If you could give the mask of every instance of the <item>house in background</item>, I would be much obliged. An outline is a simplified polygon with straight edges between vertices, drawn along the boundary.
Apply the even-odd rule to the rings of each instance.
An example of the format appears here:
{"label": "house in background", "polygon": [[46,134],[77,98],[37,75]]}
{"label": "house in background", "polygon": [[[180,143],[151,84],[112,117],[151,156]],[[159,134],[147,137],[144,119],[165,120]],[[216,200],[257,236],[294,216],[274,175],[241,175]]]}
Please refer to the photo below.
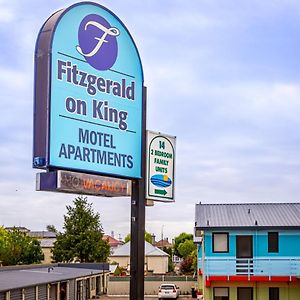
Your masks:
{"label": "house in background", "polygon": [[27,228],[22,226],[14,226],[12,227],[6,227],[4,228],[8,231],[18,230],[19,231],[27,234],[27,233],[31,231]]}
{"label": "house in background", "polygon": [[44,257],[44,258],[41,263],[46,264],[48,264],[52,262],[52,255],[51,250],[52,250],[54,246],[54,242],[56,241],[56,233],[47,231],[28,231],[27,234],[32,237],[36,238],[40,243]]}
{"label": "house in background", "polygon": [[[164,238],[159,241],[154,243],[155,246],[160,249],[163,250],[167,248],[167,249],[171,249],[173,248],[173,244],[170,243],[168,239],[169,238]],[[172,256],[172,262],[174,265],[174,271],[177,273],[181,272],[180,271],[180,266],[183,260],[183,258],[176,256],[171,250]]]}
{"label": "house in background", "polygon": [[198,246],[198,286],[203,290],[204,300],[300,300],[300,203],[262,203],[260,204],[196,204],[195,234],[194,239]]}
{"label": "house in background", "polygon": [[[149,272],[155,274],[166,274],[168,271],[168,259],[169,255],[163,251],[156,247],[145,241],[145,272]],[[129,272],[130,268],[130,242],[129,242],[117,248],[114,252],[109,258],[110,262],[114,262],[118,263],[119,267],[123,268]]]}
{"label": "house in background", "polygon": [[115,253],[114,252],[118,247],[123,245],[125,243],[120,239],[118,240],[114,238],[114,236],[113,231],[111,235],[103,235],[102,239],[108,243],[110,247],[111,254]]}
{"label": "house in background", "polygon": [[165,248],[172,248],[173,245],[170,242],[169,244],[168,238],[163,238],[165,239],[161,239],[160,241],[154,243],[153,245],[158,248],[162,250]]}

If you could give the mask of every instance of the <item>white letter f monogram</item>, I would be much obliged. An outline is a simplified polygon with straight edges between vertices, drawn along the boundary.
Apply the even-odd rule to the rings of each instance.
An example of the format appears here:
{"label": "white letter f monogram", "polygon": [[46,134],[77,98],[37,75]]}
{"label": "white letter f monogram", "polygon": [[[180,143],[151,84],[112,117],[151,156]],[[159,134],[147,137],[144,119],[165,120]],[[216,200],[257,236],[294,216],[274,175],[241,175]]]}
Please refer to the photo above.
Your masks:
{"label": "white letter f monogram", "polygon": [[100,37],[95,37],[96,40],[98,40],[98,42],[93,50],[89,53],[83,53],[83,52],[80,46],[76,46],[77,51],[82,55],[87,57],[91,57],[95,55],[99,50],[101,47],[103,43],[107,43],[109,41],[105,40],[105,39],[107,35],[116,36],[118,36],[120,33],[118,29],[113,27],[109,28],[107,28],[101,24],[95,21],[89,21],[85,26],[85,31],[89,25],[95,26],[96,27],[103,31],[103,35]]}

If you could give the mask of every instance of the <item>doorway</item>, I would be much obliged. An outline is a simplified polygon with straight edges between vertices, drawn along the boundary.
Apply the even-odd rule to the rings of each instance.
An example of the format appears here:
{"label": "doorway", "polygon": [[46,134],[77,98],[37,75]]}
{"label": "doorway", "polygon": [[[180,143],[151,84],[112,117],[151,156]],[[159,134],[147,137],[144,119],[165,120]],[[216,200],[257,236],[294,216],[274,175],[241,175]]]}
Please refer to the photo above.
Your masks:
{"label": "doorway", "polygon": [[50,297],[48,298],[51,300],[57,300],[58,298],[57,291],[58,285],[56,284],[51,284],[49,294]]}
{"label": "doorway", "polygon": [[100,296],[101,292],[101,283],[100,276],[97,276],[96,279],[96,296]]}
{"label": "doorway", "polygon": [[238,287],[237,290],[237,300],[253,300],[253,288],[251,287]]}
{"label": "doorway", "polygon": [[239,235],[241,236],[236,236],[236,272],[239,274],[249,275],[253,274],[253,236],[249,235]]}
{"label": "doorway", "polygon": [[89,299],[90,299],[90,278],[87,278],[85,284],[86,282],[86,298]]}
{"label": "doorway", "polygon": [[67,290],[67,282],[61,282],[60,285],[60,300],[64,300],[68,299]]}

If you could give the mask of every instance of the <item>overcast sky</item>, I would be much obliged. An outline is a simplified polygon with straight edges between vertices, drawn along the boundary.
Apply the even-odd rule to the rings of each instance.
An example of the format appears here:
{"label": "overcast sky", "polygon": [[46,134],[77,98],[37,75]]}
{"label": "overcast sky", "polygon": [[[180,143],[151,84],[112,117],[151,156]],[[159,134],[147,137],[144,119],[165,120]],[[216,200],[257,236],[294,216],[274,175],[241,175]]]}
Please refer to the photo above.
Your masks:
{"label": "overcast sky", "polygon": [[[177,136],[176,179],[176,203],[158,203],[146,209],[146,230],[160,238],[162,234],[170,239],[184,231],[193,233],[195,203],[295,202],[299,202],[300,188],[300,31],[300,2],[296,0],[239,0],[196,0],[190,1],[168,0],[108,0],[98,2],[115,13],[126,25],[135,40],[141,56],[148,96],[147,129]],[[44,21],[56,10],[69,6],[73,1],[53,0],[49,1],[33,0],[0,0],[0,224],[7,226],[24,226],[32,230],[42,230],[50,223],[62,229],[65,206],[71,204],[75,195],[35,192],[35,172],[32,168],[33,92],[34,47],[38,32]],[[124,236],[130,231],[130,198],[104,198],[88,197],[95,210],[99,212],[105,232]]]}

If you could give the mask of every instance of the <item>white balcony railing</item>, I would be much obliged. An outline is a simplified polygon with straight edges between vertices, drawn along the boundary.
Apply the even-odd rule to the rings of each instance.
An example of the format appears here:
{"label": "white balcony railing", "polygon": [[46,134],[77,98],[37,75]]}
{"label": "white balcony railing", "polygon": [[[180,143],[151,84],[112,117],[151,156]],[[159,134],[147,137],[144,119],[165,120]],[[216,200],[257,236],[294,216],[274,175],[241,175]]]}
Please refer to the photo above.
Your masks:
{"label": "white balcony railing", "polygon": [[[250,275],[263,276],[300,276],[300,258],[252,258],[248,259],[234,258],[206,258],[205,261],[205,271],[204,271],[207,276],[216,275],[230,276],[235,275],[245,275],[252,276]],[[200,259],[199,264],[201,269],[202,264]]]}

